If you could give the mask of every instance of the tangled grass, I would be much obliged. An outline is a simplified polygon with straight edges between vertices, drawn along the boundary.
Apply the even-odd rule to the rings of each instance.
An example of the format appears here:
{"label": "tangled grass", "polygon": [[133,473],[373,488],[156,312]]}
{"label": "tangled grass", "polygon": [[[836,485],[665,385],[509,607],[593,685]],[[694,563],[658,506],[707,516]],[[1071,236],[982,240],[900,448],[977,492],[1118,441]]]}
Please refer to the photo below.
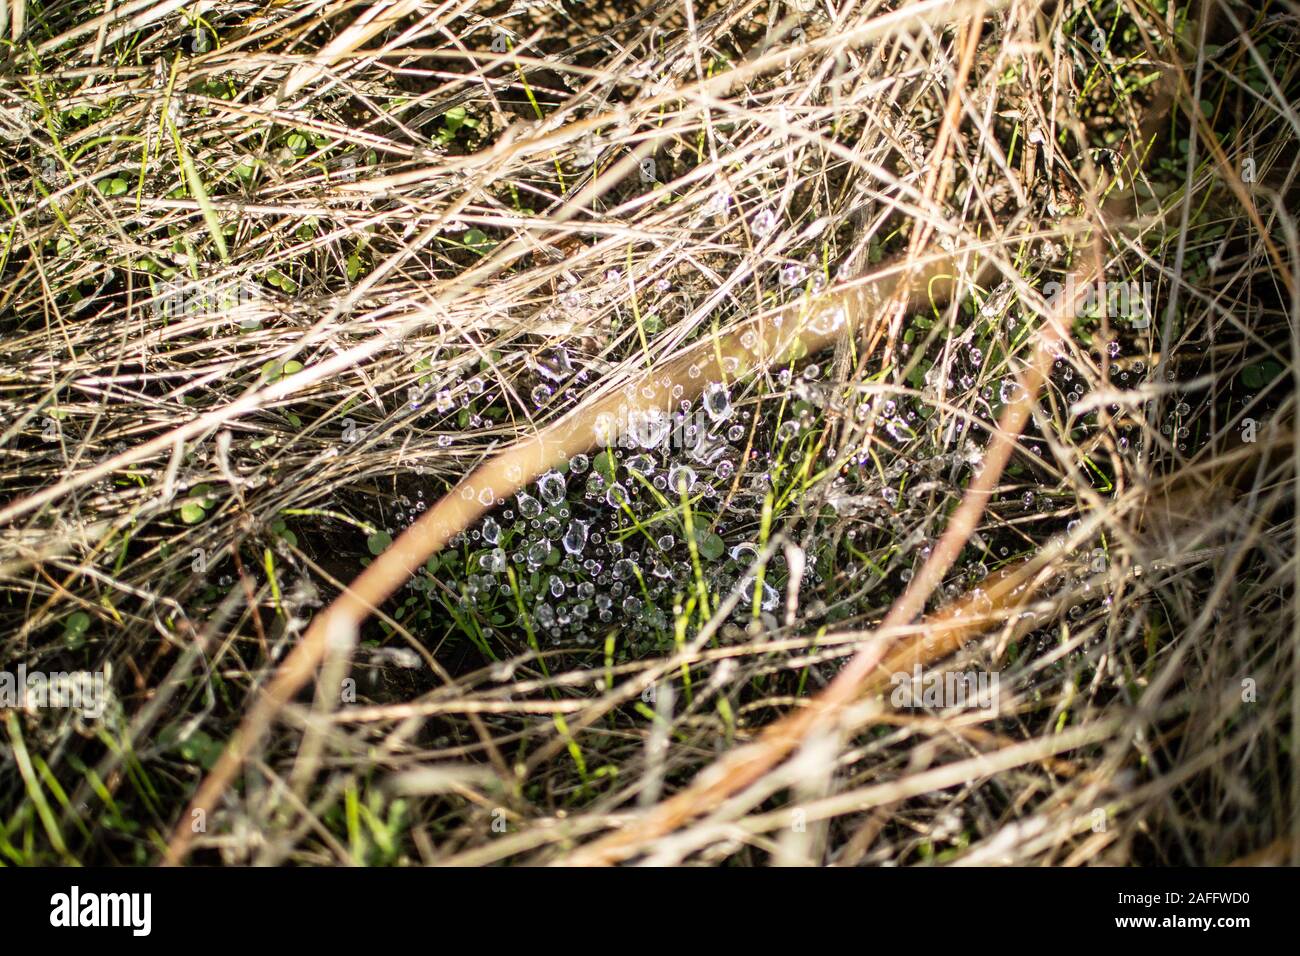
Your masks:
{"label": "tangled grass", "polygon": [[[1290,5],[1135,0],[1049,3],[615,2],[137,3],[15,5],[0,85],[0,481],[0,576],[4,671],[104,675],[103,707],[9,707],[0,762],[0,857],[10,864],[158,862],[179,827],[196,863],[576,863],[718,769],[711,765],[811,699],[874,641],[924,641],[945,612],[966,614],[957,651],[924,660],[931,672],[996,676],[990,706],[900,705],[886,682],[764,774],[666,829],[629,837],[618,858],[665,864],[1214,864],[1300,856],[1295,727],[1300,656],[1293,519],[1297,231],[1288,204],[1296,174],[1296,16]],[[882,266],[939,254],[953,260],[961,294],[882,315],[868,335],[704,389],[672,429],[574,458],[438,553],[284,713],[218,807],[191,813],[186,804],[307,622],[408,524],[488,455],[697,344]],[[882,630],[880,622],[922,569],[983,465],[1004,409],[1036,398],[1032,419],[920,624]],[[1055,293],[1085,260],[1101,263],[1102,295],[1078,310],[1040,394],[1020,385]],[[1016,590],[997,591],[998,575],[1024,571]]]}

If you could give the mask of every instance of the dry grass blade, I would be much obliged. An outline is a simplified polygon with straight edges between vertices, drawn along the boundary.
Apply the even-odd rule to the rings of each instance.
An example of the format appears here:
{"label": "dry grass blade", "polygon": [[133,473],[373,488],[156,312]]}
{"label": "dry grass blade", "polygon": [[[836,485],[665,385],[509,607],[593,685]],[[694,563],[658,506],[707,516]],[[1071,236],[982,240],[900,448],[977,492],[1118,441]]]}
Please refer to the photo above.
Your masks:
{"label": "dry grass blade", "polygon": [[[1296,228],[1300,80],[1295,19],[1233,0],[1071,0],[1061,3],[707,0],[676,4],[282,0],[199,5],[163,0],[37,7],[0,3],[0,611],[0,697],[11,754],[0,754],[0,862],[16,863],[971,865],[1202,864],[1288,860],[1300,846],[1295,532]],[[18,673],[46,675],[57,697],[5,697]],[[58,706],[89,685],[99,706]]]}

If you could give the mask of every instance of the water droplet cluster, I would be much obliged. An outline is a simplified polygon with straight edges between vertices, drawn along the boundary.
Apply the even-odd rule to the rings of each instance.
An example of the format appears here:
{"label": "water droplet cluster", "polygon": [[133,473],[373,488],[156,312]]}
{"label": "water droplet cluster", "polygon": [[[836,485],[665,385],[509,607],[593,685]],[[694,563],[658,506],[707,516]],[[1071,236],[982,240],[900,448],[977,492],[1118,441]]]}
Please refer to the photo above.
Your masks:
{"label": "water droplet cluster", "polygon": [[[802,429],[798,420],[777,428],[778,402],[765,402],[747,462],[750,429],[742,420],[736,385],[711,382],[695,403],[679,398],[675,411],[608,437],[621,439],[589,454],[574,455],[562,467],[541,476],[460,536],[433,563],[431,574],[462,589],[466,608],[511,631],[523,631],[520,608],[541,643],[590,644],[617,626],[621,641],[648,652],[671,646],[675,618],[703,581],[710,597],[741,588],[734,618],[745,624],[757,613],[771,615],[783,601],[785,559],[779,552],[759,571],[756,539],[764,500],[771,490],[772,454],[797,441]],[[689,528],[682,502],[683,493],[690,505]]]}

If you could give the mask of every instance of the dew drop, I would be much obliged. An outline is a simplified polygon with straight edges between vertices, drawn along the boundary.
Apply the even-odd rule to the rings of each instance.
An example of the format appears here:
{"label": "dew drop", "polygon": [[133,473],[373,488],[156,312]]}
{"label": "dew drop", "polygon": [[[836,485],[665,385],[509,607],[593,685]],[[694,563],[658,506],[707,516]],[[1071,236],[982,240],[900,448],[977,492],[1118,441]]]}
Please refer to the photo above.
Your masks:
{"label": "dew drop", "polygon": [[789,287],[801,284],[805,279],[807,272],[806,268],[802,264],[795,263],[784,266],[781,270],[780,277],[782,284]]}
{"label": "dew drop", "polygon": [[695,471],[688,466],[679,464],[671,467],[668,476],[668,482],[671,490],[680,494],[684,482],[686,492],[689,493],[695,485],[697,478]]}
{"label": "dew drop", "polygon": [[526,518],[535,518],[540,515],[543,509],[542,505],[537,499],[526,493],[521,492],[516,495],[520,512]]}
{"label": "dew drop", "polygon": [[751,226],[755,234],[760,237],[766,236],[773,232],[777,224],[777,216],[771,209],[763,209],[756,214],[751,221]]}
{"label": "dew drop", "polygon": [[900,418],[894,418],[886,422],[885,428],[889,435],[897,441],[905,442],[916,438],[915,434],[907,422]]}
{"label": "dew drop", "polygon": [[738,563],[747,564],[757,558],[758,554],[757,548],[753,544],[747,543],[742,543],[733,547],[729,553],[732,560]]}
{"label": "dew drop", "polygon": [[565,498],[565,479],[559,472],[552,471],[545,474],[538,479],[538,490],[542,498],[551,505],[559,505]]}
{"label": "dew drop", "polygon": [[655,460],[649,455],[642,454],[633,457],[627,460],[626,465],[629,471],[645,476],[651,475],[655,470]]}
{"label": "dew drop", "polygon": [[569,525],[562,542],[564,548],[567,553],[576,555],[582,551],[587,541],[589,524],[587,522],[574,519]]}

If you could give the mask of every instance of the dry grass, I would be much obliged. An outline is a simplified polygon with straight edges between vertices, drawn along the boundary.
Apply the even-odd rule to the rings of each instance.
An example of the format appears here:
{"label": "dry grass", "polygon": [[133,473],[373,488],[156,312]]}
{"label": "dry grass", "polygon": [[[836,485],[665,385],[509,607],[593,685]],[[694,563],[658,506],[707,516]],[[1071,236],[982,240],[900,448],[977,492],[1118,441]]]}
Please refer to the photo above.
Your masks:
{"label": "dry grass", "polygon": [[[0,765],[0,856],[8,863],[155,863],[179,824],[201,863],[585,862],[622,833],[619,858],[669,864],[1224,864],[1258,851],[1277,861],[1300,855],[1294,732],[1300,659],[1293,518],[1297,229],[1290,214],[1298,131],[1295,15],[1228,3],[909,4],[805,2],[349,4],[293,1],[223,5],[126,4],[101,17],[77,5],[29,6],[0,78],[0,590],[0,670],[105,672],[112,694],[102,716],[35,708],[7,711]],[[638,521],[674,531],[674,544],[641,550],[641,604],[552,629],[540,605],[570,608],[577,585],[608,572],[564,568],[566,596],[551,603],[525,561],[482,586],[478,530],[395,598],[281,718],[217,809],[195,821],[184,811],[201,778],[311,618],[380,548],[489,453],[713,337],[892,260],[953,259],[962,293],[929,309],[894,308],[857,341],[731,383],[731,470],[686,505],[639,490],[625,514],[569,484],[563,508],[634,547]],[[883,634],[939,638],[941,620],[963,622],[946,669],[998,674],[995,712],[900,708],[868,695],[757,776],[660,828],[644,826],[673,797],[718,780],[717,762],[808,701]],[[1112,312],[1080,316],[1059,343],[1038,401],[1015,390],[1053,306],[1050,286],[1085,266],[1149,291],[1150,325]],[[956,510],[994,450],[994,422],[1021,397],[1032,414],[980,510]],[[922,625],[884,615],[906,591],[931,613]],[[921,570],[952,526],[957,547],[933,582]],[[722,541],[722,557],[701,556],[695,522]],[[998,572],[1024,568],[1017,590],[998,591]]]}

